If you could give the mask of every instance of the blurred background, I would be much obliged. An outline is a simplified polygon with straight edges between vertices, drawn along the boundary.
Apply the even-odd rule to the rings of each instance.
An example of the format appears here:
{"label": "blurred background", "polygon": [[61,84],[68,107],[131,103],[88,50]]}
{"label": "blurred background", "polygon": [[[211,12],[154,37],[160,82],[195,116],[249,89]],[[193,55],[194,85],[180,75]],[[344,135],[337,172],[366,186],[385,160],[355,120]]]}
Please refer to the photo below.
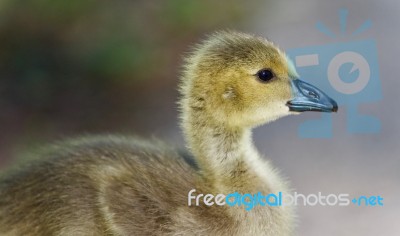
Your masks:
{"label": "blurred background", "polygon": [[[25,156],[29,156],[30,150],[52,141],[82,134],[114,133],[133,134],[149,137],[155,136],[181,148],[184,144],[177,122],[177,86],[182,58],[191,45],[215,30],[224,29],[233,29],[252,33],[267,37],[285,49],[304,47],[365,38],[376,40],[383,97],[380,101],[361,105],[359,111],[379,118],[382,126],[380,134],[349,134],[346,129],[346,106],[333,116],[334,133],[331,139],[307,139],[298,137],[297,128],[303,122],[320,116],[314,113],[286,118],[255,130],[255,142],[260,151],[267,156],[291,179],[294,189],[301,193],[348,193],[352,195],[381,195],[384,199],[384,207],[299,207],[299,224],[296,235],[318,236],[323,235],[400,235],[400,225],[396,223],[400,216],[400,146],[399,97],[400,79],[397,59],[400,51],[400,2],[395,0],[377,1],[368,0],[338,1],[320,1],[316,0],[296,1],[193,1],[175,0],[167,1],[47,0],[0,0],[0,167],[4,169]],[[355,38],[330,38],[315,29],[315,24],[320,20],[336,33],[339,29],[338,11],[341,7],[349,9],[348,30],[356,30],[367,18],[373,22],[372,28]]]}

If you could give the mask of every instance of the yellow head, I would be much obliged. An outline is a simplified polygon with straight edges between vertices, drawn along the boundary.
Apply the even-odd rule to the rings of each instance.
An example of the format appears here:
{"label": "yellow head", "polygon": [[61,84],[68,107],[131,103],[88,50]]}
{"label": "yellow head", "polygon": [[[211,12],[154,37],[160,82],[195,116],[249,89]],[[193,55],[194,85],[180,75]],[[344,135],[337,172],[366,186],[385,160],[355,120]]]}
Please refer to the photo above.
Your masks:
{"label": "yellow head", "polygon": [[[183,113],[191,112],[195,116],[201,116],[213,124],[222,124],[232,127],[251,127],[271,121],[283,116],[306,110],[319,110],[315,104],[319,101],[314,101],[314,106],[304,98],[319,100],[319,96],[327,96],[316,88],[297,79],[298,76],[292,64],[285,54],[270,42],[263,38],[236,32],[220,32],[213,35],[197,46],[193,53],[187,59],[181,89],[183,97],[181,102]],[[337,110],[337,106],[331,98],[331,104],[321,104],[327,106],[327,109],[320,109],[320,111],[330,111]],[[304,84],[308,86],[304,91]],[[303,98],[298,98],[303,94]]]}

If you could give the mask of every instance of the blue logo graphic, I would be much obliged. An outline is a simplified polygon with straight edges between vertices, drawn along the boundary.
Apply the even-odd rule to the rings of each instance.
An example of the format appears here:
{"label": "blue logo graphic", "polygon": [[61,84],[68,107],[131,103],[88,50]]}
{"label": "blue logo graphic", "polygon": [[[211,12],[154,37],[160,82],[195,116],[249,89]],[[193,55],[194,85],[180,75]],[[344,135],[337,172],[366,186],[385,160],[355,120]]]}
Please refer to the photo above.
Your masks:
{"label": "blue logo graphic", "polygon": [[[376,47],[375,41],[370,39],[346,42],[301,48],[290,49],[286,52],[294,62],[301,79],[306,81],[318,87],[336,100],[339,106],[339,112],[346,111],[347,118],[347,123],[346,128],[349,133],[379,133],[381,125],[380,121],[375,117],[359,113],[358,108],[360,104],[379,101],[382,98]],[[320,119],[307,121],[300,125],[299,130],[299,136],[306,138],[330,138],[333,134],[332,114],[325,114],[321,114]],[[339,11],[341,31],[343,35],[346,31],[346,24],[348,12],[345,8]],[[322,22],[317,22],[316,28],[329,37],[336,38],[336,35],[329,30]],[[372,24],[370,20],[367,20],[356,30],[351,35],[357,35],[370,28]]]}

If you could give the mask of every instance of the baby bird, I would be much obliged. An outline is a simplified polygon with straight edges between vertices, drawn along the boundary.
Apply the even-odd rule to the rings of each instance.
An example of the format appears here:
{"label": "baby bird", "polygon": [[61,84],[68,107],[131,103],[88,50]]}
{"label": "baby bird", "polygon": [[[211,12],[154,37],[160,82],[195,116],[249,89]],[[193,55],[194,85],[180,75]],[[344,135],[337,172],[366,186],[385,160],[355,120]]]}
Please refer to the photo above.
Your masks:
{"label": "baby bird", "polygon": [[268,194],[288,191],[288,186],[278,173],[257,151],[252,142],[251,129],[284,116],[305,111],[335,112],[338,108],[336,102],[318,89],[300,80],[292,63],[283,52],[266,39],[238,32],[217,32],[196,46],[192,53],[186,58],[180,89],[181,126],[191,155],[183,154],[157,141],[146,141],[136,138],[116,136],[103,136],[85,137],[63,142],[53,146],[43,153],[40,159],[26,167],[5,176],[0,182],[0,235],[199,235],[257,235],[284,236],[292,234],[294,212],[290,206],[257,206],[247,211],[244,206],[208,205],[201,201],[196,205],[190,194],[202,194],[259,193]]}

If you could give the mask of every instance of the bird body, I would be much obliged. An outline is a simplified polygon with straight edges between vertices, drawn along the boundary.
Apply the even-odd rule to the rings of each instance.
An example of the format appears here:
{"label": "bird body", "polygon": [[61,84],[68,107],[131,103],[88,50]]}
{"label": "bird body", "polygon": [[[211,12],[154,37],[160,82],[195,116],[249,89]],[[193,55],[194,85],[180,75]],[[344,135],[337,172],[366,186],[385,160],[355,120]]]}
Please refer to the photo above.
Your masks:
{"label": "bird body", "polygon": [[[255,235],[284,236],[292,234],[294,213],[292,207],[257,206],[248,211],[242,206],[196,205],[188,206],[188,194],[192,189],[201,194],[258,193],[287,193],[289,187],[287,183],[265,158],[260,155],[252,143],[251,128],[311,107],[315,110],[334,111],[337,107],[333,100],[325,99],[324,104],[315,100],[304,104],[305,99],[311,99],[307,94],[297,95],[304,84],[293,81],[297,75],[283,52],[265,39],[237,32],[218,32],[199,44],[187,58],[180,88],[181,123],[188,148],[193,159],[158,141],[145,141],[136,138],[113,136],[101,136],[85,137],[61,143],[50,148],[39,161],[33,162],[30,166],[6,176],[0,183],[0,235]],[[293,85],[297,92],[293,93]]]}

